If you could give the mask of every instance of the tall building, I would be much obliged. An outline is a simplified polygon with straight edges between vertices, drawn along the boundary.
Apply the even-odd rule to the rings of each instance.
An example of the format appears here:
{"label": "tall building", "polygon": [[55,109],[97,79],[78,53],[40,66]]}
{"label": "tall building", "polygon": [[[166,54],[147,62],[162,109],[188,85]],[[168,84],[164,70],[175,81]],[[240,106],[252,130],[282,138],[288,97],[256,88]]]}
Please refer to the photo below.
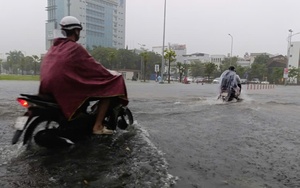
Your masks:
{"label": "tall building", "polygon": [[126,4],[126,0],[48,0],[48,3],[46,9],[48,13],[48,19],[46,25],[46,49],[49,49],[55,36],[55,31],[60,29],[59,21],[65,16],[70,15],[75,17],[79,19],[82,24],[83,28],[79,42],[82,45],[87,48],[92,48],[96,46],[110,47],[119,49],[120,48],[125,48],[125,26]]}

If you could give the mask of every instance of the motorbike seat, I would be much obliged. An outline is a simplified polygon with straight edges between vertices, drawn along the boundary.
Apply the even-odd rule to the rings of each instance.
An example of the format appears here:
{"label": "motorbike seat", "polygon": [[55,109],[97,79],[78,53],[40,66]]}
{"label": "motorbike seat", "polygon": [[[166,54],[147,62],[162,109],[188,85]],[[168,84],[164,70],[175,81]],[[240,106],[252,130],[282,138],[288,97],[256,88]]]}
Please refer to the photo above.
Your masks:
{"label": "motorbike seat", "polygon": [[39,100],[47,102],[51,102],[56,103],[55,99],[53,97],[46,95],[42,95],[36,94],[38,95],[26,94],[19,94],[22,96],[26,97],[30,99]]}
{"label": "motorbike seat", "polygon": [[40,95],[36,94],[38,95],[26,94],[19,94],[29,101],[43,106],[47,106],[57,108],[59,107],[57,103],[53,97],[46,95]]}

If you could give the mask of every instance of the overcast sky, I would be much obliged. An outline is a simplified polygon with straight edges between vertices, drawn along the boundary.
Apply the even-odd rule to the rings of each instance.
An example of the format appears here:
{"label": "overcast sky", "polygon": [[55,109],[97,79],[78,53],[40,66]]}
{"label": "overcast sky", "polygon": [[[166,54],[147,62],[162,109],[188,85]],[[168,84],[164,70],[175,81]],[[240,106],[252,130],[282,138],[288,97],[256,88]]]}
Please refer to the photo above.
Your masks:
{"label": "overcast sky", "polygon": [[[265,52],[273,54],[281,54],[285,55],[287,51],[287,44],[288,30],[292,29],[295,33],[300,32],[300,0],[167,0],[166,13],[166,21],[165,44],[171,43],[186,44],[188,53],[192,53],[199,52],[211,54],[222,54],[227,55],[231,50],[231,38],[228,34],[230,33],[233,37],[233,55],[243,56],[246,52],[250,53]],[[0,11],[1,35],[0,56],[10,51],[17,50],[23,51],[28,55],[39,54],[45,52],[45,22],[47,18],[47,13],[45,9],[47,2],[46,0],[8,0],[1,2]],[[153,46],[162,46],[163,40],[164,0],[127,0],[126,19],[126,44],[130,48],[139,48],[140,44],[144,44],[150,51]],[[292,41],[300,41],[300,34],[292,37]]]}

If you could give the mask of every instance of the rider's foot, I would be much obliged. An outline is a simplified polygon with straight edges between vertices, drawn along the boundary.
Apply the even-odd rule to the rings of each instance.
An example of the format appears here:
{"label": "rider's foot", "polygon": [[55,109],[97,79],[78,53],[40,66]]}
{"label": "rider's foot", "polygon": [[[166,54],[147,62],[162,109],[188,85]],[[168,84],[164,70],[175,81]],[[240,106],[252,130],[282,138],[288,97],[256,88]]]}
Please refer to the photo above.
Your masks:
{"label": "rider's foot", "polygon": [[99,130],[94,130],[93,133],[94,134],[100,135],[105,134],[113,134],[113,130],[111,130],[107,129],[104,125],[103,129]]}

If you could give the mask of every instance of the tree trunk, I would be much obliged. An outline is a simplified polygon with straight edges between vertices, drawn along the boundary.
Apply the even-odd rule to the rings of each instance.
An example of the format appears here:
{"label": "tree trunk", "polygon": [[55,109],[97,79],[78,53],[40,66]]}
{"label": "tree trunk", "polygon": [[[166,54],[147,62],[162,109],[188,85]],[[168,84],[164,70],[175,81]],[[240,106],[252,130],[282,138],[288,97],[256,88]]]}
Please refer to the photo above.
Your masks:
{"label": "tree trunk", "polygon": [[146,76],[146,61],[144,59],[144,83],[146,79],[145,80]]}
{"label": "tree trunk", "polygon": [[170,83],[170,58],[169,60],[168,73],[168,83]]}
{"label": "tree trunk", "polygon": [[34,75],[36,75],[36,61],[34,64]]}

